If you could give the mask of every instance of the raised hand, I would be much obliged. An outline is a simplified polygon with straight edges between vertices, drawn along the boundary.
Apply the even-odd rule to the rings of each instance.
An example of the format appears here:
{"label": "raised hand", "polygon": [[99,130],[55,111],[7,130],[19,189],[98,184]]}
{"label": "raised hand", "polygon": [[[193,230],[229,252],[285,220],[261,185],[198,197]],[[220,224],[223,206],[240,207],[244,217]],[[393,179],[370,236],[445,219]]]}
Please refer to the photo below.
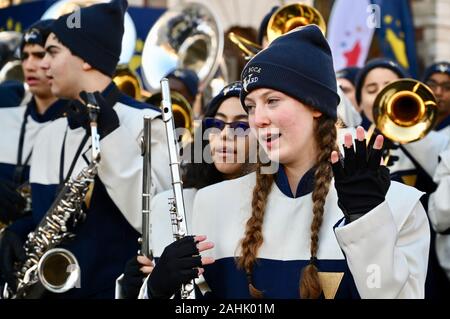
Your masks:
{"label": "raised hand", "polygon": [[351,134],[345,134],[344,155],[343,161],[339,159],[339,155],[336,151],[332,152],[331,157],[332,167],[335,179],[335,186],[338,196],[338,205],[341,209],[346,217],[347,223],[354,221],[370,211],[383,202],[390,185],[390,181],[389,170],[382,163],[382,156],[383,136],[379,134],[376,138],[372,148],[367,149],[364,131],[363,127],[358,127],[356,133],[355,148],[354,148]]}

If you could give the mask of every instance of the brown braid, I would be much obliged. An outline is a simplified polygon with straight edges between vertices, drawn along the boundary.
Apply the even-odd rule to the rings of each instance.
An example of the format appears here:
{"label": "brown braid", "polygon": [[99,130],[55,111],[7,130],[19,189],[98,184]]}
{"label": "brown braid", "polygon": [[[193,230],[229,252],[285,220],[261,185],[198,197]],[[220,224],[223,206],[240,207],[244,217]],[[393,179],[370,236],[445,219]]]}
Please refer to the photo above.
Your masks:
{"label": "brown braid", "polygon": [[241,242],[242,251],[241,252],[241,257],[238,258],[238,264],[239,268],[244,269],[247,275],[250,295],[254,298],[262,298],[264,294],[253,286],[252,279],[253,267],[256,261],[258,249],[259,249],[263,242],[262,225],[268,196],[270,192],[274,179],[272,174],[261,174],[261,166],[258,166],[256,173],[256,184],[253,191],[252,204],[252,215],[248,220],[246,224],[245,236]]}
{"label": "brown braid", "polygon": [[316,264],[318,248],[319,234],[320,229],[323,219],[324,208],[326,197],[328,193],[330,184],[332,177],[332,171],[330,161],[331,152],[337,149],[336,140],[337,133],[335,125],[336,121],[327,117],[323,116],[318,120],[318,124],[315,137],[319,153],[317,159],[317,168],[315,174],[315,183],[312,195],[313,207],[313,220],[311,224],[311,244],[310,248],[311,258],[310,262],[302,271],[300,282],[300,297],[303,299],[316,299],[320,297],[322,290],[318,275],[318,270]]}
{"label": "brown braid", "polygon": [[[263,298],[263,292],[257,289],[253,284],[252,275],[254,266],[257,259],[257,253],[263,242],[262,227],[267,200],[275,177],[271,174],[261,174],[261,165],[256,171],[256,184],[253,191],[252,204],[252,215],[246,223],[245,235],[241,242],[241,255],[238,259],[238,267],[246,271],[249,288],[249,293],[254,298]],[[332,176],[331,166],[329,160],[332,151],[337,149],[336,142],[336,133],[335,120],[322,116],[318,121],[318,127],[315,138],[317,142],[318,149],[322,150],[318,155],[317,161],[318,165],[315,175],[315,187],[312,195],[314,216],[311,228],[311,259],[315,260],[318,249],[318,237],[319,231],[322,221],[325,201]],[[322,291],[318,276],[317,266],[310,264],[303,269],[301,284],[302,298],[318,298]]]}

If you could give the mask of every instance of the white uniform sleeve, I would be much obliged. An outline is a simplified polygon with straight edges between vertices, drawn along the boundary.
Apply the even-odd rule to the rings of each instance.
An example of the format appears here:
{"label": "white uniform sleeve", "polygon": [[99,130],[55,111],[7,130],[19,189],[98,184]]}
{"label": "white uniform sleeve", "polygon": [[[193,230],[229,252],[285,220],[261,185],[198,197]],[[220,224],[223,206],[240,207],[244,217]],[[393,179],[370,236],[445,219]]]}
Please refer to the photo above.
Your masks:
{"label": "white uniform sleeve", "polygon": [[124,299],[124,294],[122,288],[122,281],[124,277],[124,274],[122,274],[116,279],[115,292],[115,299]]}
{"label": "white uniform sleeve", "polygon": [[[126,126],[122,125],[101,140],[101,162],[98,170],[98,174],[111,198],[131,225],[140,233],[142,220],[141,210],[142,176],[142,159],[140,145],[140,136],[133,136]],[[152,141],[151,145],[152,163],[152,188],[151,190],[154,194],[168,188],[170,184],[170,172],[168,164],[168,155],[164,124],[161,119],[154,119],[152,122]]]}
{"label": "white uniform sleeve", "polygon": [[434,177],[434,181],[438,186],[435,192],[430,195],[428,212],[432,226],[438,232],[444,232],[450,228],[450,154],[450,149],[441,154],[441,161],[436,170]]}
{"label": "white uniform sleeve", "polygon": [[446,149],[449,143],[449,139],[448,135],[442,132],[430,131],[424,138],[418,141],[404,145],[404,147],[421,166],[429,176],[434,176],[436,169],[438,165],[438,158],[440,153]]}
{"label": "white uniform sleeve", "polygon": [[430,232],[426,214],[420,202],[416,203],[400,225],[396,224],[389,204],[385,201],[361,218],[345,226],[336,228],[335,231],[338,242],[346,257],[349,268],[353,276],[361,298],[424,298],[424,287],[427,269],[430,240]]}

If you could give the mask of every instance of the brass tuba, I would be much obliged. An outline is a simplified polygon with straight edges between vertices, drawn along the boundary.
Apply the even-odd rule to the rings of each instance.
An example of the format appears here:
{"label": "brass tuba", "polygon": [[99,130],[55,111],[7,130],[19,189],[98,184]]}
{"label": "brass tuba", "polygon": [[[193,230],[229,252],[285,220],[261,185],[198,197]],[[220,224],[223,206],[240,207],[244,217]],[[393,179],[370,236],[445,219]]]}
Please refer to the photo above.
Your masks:
{"label": "brass tuba", "polygon": [[207,87],[219,69],[224,47],[223,28],[214,14],[208,7],[199,3],[187,3],[167,11],[159,18],[150,31],[145,41],[142,56],[142,69],[144,85],[152,93],[160,90],[160,80],[170,72],[175,69],[181,68],[193,70],[197,75],[200,82],[199,86],[201,91]]}
{"label": "brass tuba", "polygon": [[[326,24],[324,18],[318,10],[311,6],[300,3],[293,3],[281,7],[273,13],[268,23],[267,29],[267,35],[269,43],[278,37],[298,27],[312,24],[316,24],[321,30],[324,35],[326,32]],[[247,60],[249,59],[262,50],[261,46],[231,32],[228,38],[242,50]]]}
{"label": "brass tuba", "polygon": [[20,45],[21,40],[22,36],[21,33],[13,31],[2,31],[0,34],[0,83],[10,80],[14,80],[24,82],[24,77],[22,68],[22,64],[17,55],[17,50]]}
{"label": "brass tuba", "polygon": [[377,96],[374,103],[373,113],[374,123],[377,129],[385,136],[395,142],[403,144],[413,142],[423,138],[434,126],[436,120],[437,108],[436,99],[430,88],[423,83],[412,79],[401,79],[388,84]]}
{"label": "brass tuba", "polygon": [[[203,91],[217,82],[223,83],[228,81],[227,71],[222,59],[224,42],[223,35],[223,29],[216,16],[204,5],[197,3],[187,3],[181,6],[168,10],[159,18],[150,31],[145,41],[142,56],[142,63],[141,68],[144,85],[152,95],[145,102],[159,106],[162,99],[160,91],[160,81],[171,71],[178,68],[194,70],[199,79],[199,90]],[[172,91],[171,97],[176,128],[185,128],[186,132],[181,138],[182,143],[190,141],[193,134],[194,116],[192,107],[182,95]]]}

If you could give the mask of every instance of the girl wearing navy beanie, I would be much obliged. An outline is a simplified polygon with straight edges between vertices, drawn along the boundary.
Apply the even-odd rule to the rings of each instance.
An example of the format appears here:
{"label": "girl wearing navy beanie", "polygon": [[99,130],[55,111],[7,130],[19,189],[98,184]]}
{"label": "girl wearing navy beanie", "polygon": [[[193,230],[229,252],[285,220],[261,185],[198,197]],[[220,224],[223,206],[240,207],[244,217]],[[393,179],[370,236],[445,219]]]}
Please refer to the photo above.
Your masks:
{"label": "girl wearing navy beanie", "polygon": [[[237,179],[222,182],[199,190],[194,201],[193,234],[208,236],[209,241],[205,243],[205,236],[193,237],[197,246],[192,250],[180,248],[183,243],[176,242],[168,247],[159,259],[182,265],[185,258],[196,258],[198,268],[187,267],[174,276],[164,264],[157,264],[149,278],[144,296],[168,298],[180,284],[202,273],[204,279],[198,287],[218,298],[423,298],[429,245],[429,230],[425,212],[419,200],[421,193],[412,188],[390,181],[388,169],[380,164],[383,137],[377,137],[373,149],[366,149],[363,128],[358,128],[355,143],[350,134],[345,136],[344,157],[340,161],[336,143],[336,110],[339,100],[336,90],[336,80],[329,46],[318,26],[310,25],[293,30],[276,39],[247,64],[241,76],[244,88],[240,98],[249,115],[249,123],[266,153],[277,169],[271,171],[267,165],[260,164],[256,172]],[[163,281],[171,283],[172,291],[161,294],[156,283]]]}

